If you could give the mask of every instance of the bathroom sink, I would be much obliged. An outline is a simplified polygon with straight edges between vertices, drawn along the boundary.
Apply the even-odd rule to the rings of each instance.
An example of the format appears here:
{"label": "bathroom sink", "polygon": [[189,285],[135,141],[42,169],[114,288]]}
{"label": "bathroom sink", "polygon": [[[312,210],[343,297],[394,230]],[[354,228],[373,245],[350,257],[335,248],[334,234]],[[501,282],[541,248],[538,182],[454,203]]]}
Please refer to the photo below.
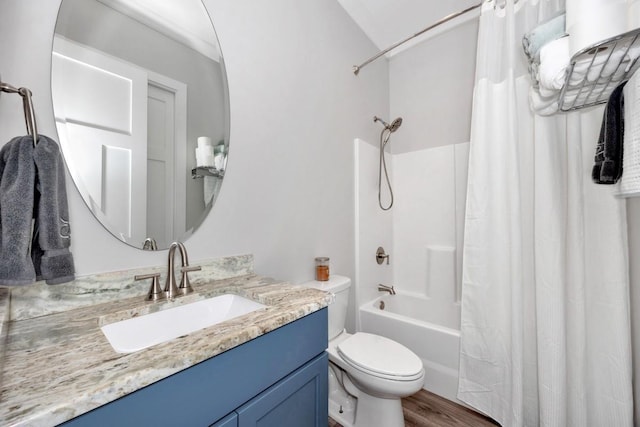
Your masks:
{"label": "bathroom sink", "polygon": [[187,304],[177,307],[124,320],[102,326],[102,331],[116,352],[123,353],[129,353],[141,350],[237,317],[255,311],[268,307],[267,306],[237,295],[225,294],[219,296]]}

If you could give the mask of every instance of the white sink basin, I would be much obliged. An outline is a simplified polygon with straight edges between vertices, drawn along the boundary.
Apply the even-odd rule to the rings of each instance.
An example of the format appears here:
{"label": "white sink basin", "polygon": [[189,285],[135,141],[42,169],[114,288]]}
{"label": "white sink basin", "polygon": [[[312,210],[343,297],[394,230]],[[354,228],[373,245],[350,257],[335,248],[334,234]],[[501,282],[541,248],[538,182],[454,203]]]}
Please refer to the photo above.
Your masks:
{"label": "white sink basin", "polygon": [[267,307],[266,306],[243,297],[231,294],[227,294],[187,304],[177,307],[109,324],[100,328],[114,349],[120,353],[129,353],[138,351],[237,317]]}

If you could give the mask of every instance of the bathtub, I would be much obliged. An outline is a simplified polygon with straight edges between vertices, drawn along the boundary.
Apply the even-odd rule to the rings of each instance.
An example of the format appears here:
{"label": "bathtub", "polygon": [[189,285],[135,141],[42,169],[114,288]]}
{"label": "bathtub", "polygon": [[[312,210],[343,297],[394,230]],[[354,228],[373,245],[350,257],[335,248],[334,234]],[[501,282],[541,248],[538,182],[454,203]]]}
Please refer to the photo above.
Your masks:
{"label": "bathtub", "polygon": [[362,331],[377,334],[394,340],[409,348],[421,358],[426,371],[424,389],[458,403],[463,403],[456,399],[458,376],[460,331],[460,305],[437,302],[429,298],[399,293],[395,295],[387,295],[365,303],[360,306],[360,327]]}

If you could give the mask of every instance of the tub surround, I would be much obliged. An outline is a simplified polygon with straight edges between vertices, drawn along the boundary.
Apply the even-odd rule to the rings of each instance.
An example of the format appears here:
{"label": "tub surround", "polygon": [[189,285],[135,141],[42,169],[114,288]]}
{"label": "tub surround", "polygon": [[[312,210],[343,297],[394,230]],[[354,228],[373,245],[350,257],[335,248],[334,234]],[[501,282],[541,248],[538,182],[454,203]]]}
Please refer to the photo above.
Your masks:
{"label": "tub surround", "polygon": [[[38,289],[11,289],[11,308],[5,290],[0,290],[0,309],[18,316],[2,324],[2,331],[8,330],[3,347],[1,396],[0,401],[0,424],[49,426],[61,423],[251,340],[323,308],[331,302],[331,294],[262,277],[251,273],[229,278],[212,280],[225,274],[219,268],[195,262],[191,264],[203,266],[203,271],[193,277],[194,293],[172,301],[146,303],[142,297],[148,289],[148,283],[131,286],[129,275],[120,285],[135,296],[114,300],[113,285],[121,273],[112,273],[112,281],[104,278],[110,275],[77,280],[60,292],[53,287],[46,287],[47,292],[75,293],[81,301],[93,301],[83,306],[55,313],[43,308],[44,315],[32,316],[39,310],[13,309],[13,293],[17,291],[19,304],[26,305],[26,294],[37,300]],[[119,354],[113,350],[99,328],[101,325],[225,293],[232,293],[252,299],[269,307],[135,353]],[[253,260],[249,257],[244,259],[222,259],[221,264],[234,266],[235,272],[243,272]],[[84,296],[92,293],[90,283],[97,283],[95,295]]]}

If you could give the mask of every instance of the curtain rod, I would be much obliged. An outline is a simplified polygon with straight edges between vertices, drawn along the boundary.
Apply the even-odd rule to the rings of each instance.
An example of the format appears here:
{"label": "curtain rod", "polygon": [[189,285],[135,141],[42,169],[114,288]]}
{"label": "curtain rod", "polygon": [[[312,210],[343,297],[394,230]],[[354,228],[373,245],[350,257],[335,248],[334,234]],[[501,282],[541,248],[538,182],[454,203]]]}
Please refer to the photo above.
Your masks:
{"label": "curtain rod", "polygon": [[412,39],[416,37],[421,35],[426,32],[459,16],[479,7],[482,6],[482,2],[458,12],[456,12],[446,16],[435,23],[426,28],[396,43],[384,50],[375,55],[359,65],[353,65],[353,73],[357,76],[361,68],[365,66],[394,49]]}

